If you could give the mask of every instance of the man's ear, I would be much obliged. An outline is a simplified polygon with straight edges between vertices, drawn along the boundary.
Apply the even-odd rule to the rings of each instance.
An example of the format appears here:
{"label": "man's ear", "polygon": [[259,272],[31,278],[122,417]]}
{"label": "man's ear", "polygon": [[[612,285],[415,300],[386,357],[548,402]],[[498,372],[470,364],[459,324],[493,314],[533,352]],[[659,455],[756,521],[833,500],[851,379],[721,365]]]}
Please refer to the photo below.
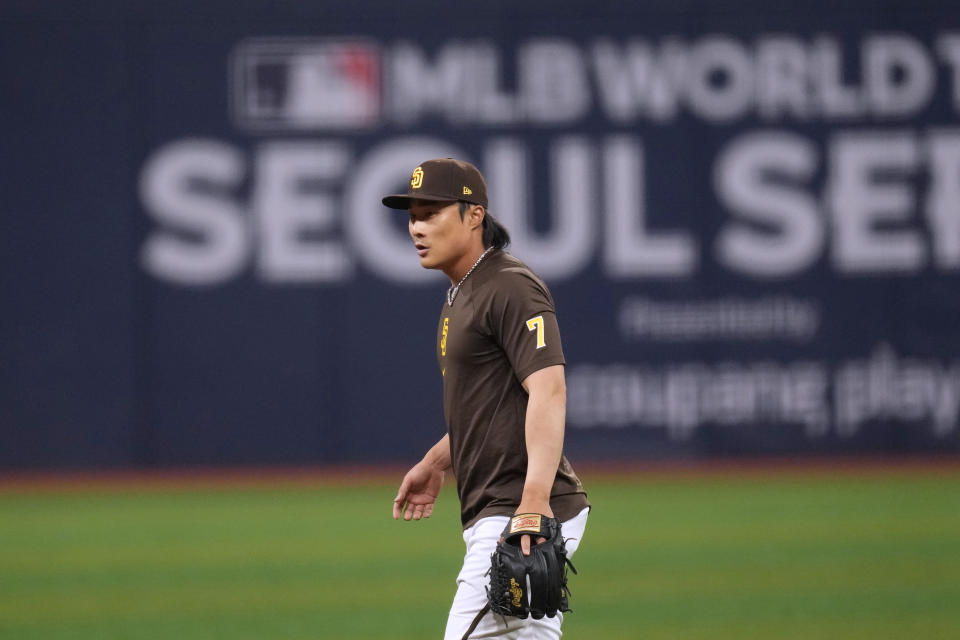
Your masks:
{"label": "man's ear", "polygon": [[485,216],[485,209],[480,205],[472,205],[468,212],[471,228],[472,229],[482,226],[483,219]]}

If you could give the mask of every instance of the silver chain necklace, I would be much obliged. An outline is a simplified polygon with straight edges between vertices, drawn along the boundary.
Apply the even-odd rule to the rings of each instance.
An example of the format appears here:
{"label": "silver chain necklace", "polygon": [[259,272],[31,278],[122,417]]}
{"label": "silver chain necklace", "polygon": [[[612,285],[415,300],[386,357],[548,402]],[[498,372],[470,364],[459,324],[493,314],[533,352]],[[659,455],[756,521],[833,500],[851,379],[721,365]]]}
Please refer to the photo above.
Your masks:
{"label": "silver chain necklace", "polygon": [[479,257],[473,265],[456,285],[447,290],[447,301],[449,306],[452,306],[461,286],[467,278],[494,247],[492,246],[486,249]]}

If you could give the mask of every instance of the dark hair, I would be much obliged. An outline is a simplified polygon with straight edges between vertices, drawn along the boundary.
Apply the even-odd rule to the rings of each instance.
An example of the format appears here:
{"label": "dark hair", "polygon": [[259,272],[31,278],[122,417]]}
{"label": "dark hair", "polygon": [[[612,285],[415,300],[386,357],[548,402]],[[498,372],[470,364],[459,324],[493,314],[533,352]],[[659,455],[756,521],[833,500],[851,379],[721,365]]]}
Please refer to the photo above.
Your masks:
{"label": "dark hair", "polygon": [[[493,247],[498,249],[502,249],[510,243],[510,235],[506,228],[485,209],[485,213],[482,224],[483,229],[482,238],[484,247]],[[461,219],[463,218],[467,209],[474,204],[463,201],[458,201]]]}

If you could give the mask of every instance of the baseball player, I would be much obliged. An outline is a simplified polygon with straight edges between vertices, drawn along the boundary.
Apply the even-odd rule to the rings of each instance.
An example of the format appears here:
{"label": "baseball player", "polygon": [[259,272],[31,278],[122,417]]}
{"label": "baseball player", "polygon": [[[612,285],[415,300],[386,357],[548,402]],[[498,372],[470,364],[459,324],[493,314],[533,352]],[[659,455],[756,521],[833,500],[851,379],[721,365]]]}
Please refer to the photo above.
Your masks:
{"label": "baseball player", "polygon": [[[509,241],[509,233],[487,211],[486,185],[480,172],[471,164],[448,158],[425,161],[413,171],[408,193],[383,197],[384,206],[409,212],[409,232],[422,267],[442,270],[452,281],[443,303],[437,330],[436,353],[443,384],[443,403],[447,432],[404,477],[393,505],[393,518],[410,521],[430,517],[447,471],[452,471],[456,480],[466,552],[446,627],[446,640],[467,637],[560,638],[563,613],[518,618],[487,613],[487,593],[491,555],[511,524],[521,533],[531,518],[560,521],[567,554],[572,556],[582,537],[590,507],[583,486],[563,454],[565,419],[564,359],[553,300],[544,282],[519,260],[503,250]],[[524,534],[516,536],[524,556],[546,538]]]}

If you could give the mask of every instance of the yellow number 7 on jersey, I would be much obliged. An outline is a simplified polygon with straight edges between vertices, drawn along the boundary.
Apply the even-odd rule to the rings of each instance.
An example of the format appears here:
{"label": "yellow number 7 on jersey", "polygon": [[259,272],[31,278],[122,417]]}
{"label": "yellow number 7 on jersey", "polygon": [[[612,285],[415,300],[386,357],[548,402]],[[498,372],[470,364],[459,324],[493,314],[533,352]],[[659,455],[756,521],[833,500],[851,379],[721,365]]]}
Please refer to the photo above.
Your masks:
{"label": "yellow number 7 on jersey", "polygon": [[544,324],[543,315],[537,316],[526,321],[526,325],[529,331],[533,331],[536,330],[537,342],[536,348],[539,349],[545,347]]}

